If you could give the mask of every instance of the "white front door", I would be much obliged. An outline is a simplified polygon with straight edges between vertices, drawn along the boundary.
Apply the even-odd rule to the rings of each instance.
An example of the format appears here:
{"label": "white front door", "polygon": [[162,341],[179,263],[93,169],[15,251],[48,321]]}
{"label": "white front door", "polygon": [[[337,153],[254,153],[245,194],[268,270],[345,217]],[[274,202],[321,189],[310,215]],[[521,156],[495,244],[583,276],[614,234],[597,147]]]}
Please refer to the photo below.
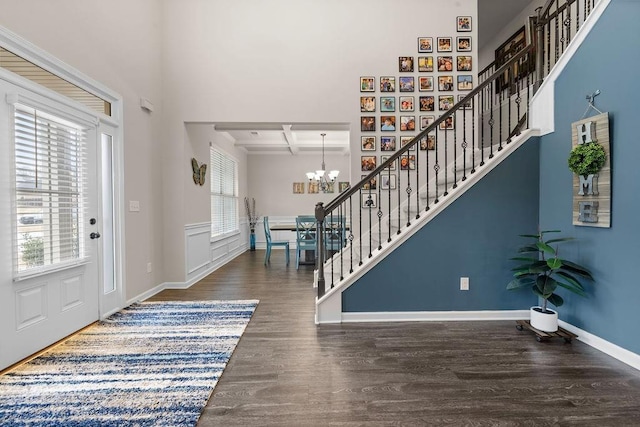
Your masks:
{"label": "white front door", "polygon": [[0,74],[0,352],[0,369],[7,367],[86,326],[99,319],[100,290],[102,285],[98,259],[101,253],[99,197],[100,169],[98,162],[101,146],[96,120],[88,113],[60,102],[56,97],[19,87],[9,82]]}
{"label": "white front door", "polygon": [[117,143],[119,136],[118,130],[115,126],[102,122],[99,127],[100,179],[100,220],[98,224],[101,236],[100,273],[102,284],[100,288],[100,318],[104,318],[121,309],[124,303],[124,293],[122,279],[119,273],[119,256],[117,243],[119,224],[118,210],[116,205],[118,191],[117,184],[119,175],[117,168],[118,149],[121,145]]}

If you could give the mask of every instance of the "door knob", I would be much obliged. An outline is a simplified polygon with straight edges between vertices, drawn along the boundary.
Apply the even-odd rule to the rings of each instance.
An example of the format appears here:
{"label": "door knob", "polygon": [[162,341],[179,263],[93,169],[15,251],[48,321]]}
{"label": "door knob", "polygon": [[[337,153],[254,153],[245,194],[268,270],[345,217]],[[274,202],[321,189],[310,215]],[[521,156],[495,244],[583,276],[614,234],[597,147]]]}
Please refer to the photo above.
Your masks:
{"label": "door knob", "polygon": [[101,237],[100,233],[95,232],[91,232],[93,233],[90,233],[90,238],[92,239],[96,239]]}

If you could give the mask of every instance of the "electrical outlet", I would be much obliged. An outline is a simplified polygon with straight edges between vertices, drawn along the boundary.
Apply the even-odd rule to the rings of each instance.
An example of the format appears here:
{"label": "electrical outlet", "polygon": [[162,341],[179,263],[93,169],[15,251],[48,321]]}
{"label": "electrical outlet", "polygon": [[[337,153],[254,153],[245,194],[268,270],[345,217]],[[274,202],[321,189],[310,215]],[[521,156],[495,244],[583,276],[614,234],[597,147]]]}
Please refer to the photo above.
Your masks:
{"label": "electrical outlet", "polygon": [[147,273],[151,273],[152,271],[152,263],[150,262],[148,263],[147,264]]}
{"label": "electrical outlet", "polygon": [[467,277],[461,277],[460,280],[460,290],[469,290],[469,278]]}

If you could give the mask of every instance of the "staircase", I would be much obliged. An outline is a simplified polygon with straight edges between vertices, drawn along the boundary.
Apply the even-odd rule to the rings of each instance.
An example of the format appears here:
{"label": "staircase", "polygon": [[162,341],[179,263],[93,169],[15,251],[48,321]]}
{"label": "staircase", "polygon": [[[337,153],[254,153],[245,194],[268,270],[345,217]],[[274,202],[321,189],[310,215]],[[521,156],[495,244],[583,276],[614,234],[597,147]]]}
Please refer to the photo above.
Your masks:
{"label": "staircase", "polygon": [[[564,50],[575,50],[581,39],[580,34],[588,31],[592,26],[587,19],[596,7],[605,8],[609,0],[602,0],[596,5],[594,0],[567,0],[562,3],[549,0],[545,6],[537,9],[537,16],[531,19],[531,34],[536,35],[526,48],[506,54],[510,59],[504,64],[491,64],[479,74],[479,85],[425,130],[359,182],[325,206],[320,202],[316,207],[317,228],[323,231],[324,223],[337,217],[345,217],[349,230],[340,250],[325,260],[319,258],[316,285],[318,289],[316,323],[337,323],[343,320],[342,293],[439,214],[530,138],[541,133],[536,126],[530,126],[532,101],[544,78],[551,75]],[[385,176],[390,180],[390,174],[397,175],[396,191],[381,189],[381,183]],[[423,150],[429,137],[434,141],[433,149]],[[368,185],[373,178],[378,184],[375,189]],[[596,21],[601,12],[590,17]],[[399,162],[404,157],[406,168]],[[318,243],[322,247],[322,231]]]}

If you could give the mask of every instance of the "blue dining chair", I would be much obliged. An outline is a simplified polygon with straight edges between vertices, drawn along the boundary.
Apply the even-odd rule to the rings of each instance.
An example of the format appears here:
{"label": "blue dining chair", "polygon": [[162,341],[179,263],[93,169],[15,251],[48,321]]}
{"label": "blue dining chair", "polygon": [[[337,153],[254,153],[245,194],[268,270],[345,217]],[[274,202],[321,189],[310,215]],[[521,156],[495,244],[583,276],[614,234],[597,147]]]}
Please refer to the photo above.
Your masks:
{"label": "blue dining chair", "polygon": [[314,216],[298,216],[296,219],[296,269],[298,269],[302,251],[315,251],[317,247],[316,231],[316,220]]}
{"label": "blue dining chair", "polygon": [[286,265],[288,266],[290,261],[289,254],[290,246],[288,241],[276,241],[272,240],[269,226],[268,217],[264,215],[263,219],[266,241],[266,252],[264,264],[267,265],[270,261],[271,250],[273,246],[284,246],[285,248]]}
{"label": "blue dining chair", "polygon": [[325,235],[324,243],[327,257],[331,257],[335,253],[339,251],[347,245],[346,228],[345,216],[334,216],[325,218]]}

